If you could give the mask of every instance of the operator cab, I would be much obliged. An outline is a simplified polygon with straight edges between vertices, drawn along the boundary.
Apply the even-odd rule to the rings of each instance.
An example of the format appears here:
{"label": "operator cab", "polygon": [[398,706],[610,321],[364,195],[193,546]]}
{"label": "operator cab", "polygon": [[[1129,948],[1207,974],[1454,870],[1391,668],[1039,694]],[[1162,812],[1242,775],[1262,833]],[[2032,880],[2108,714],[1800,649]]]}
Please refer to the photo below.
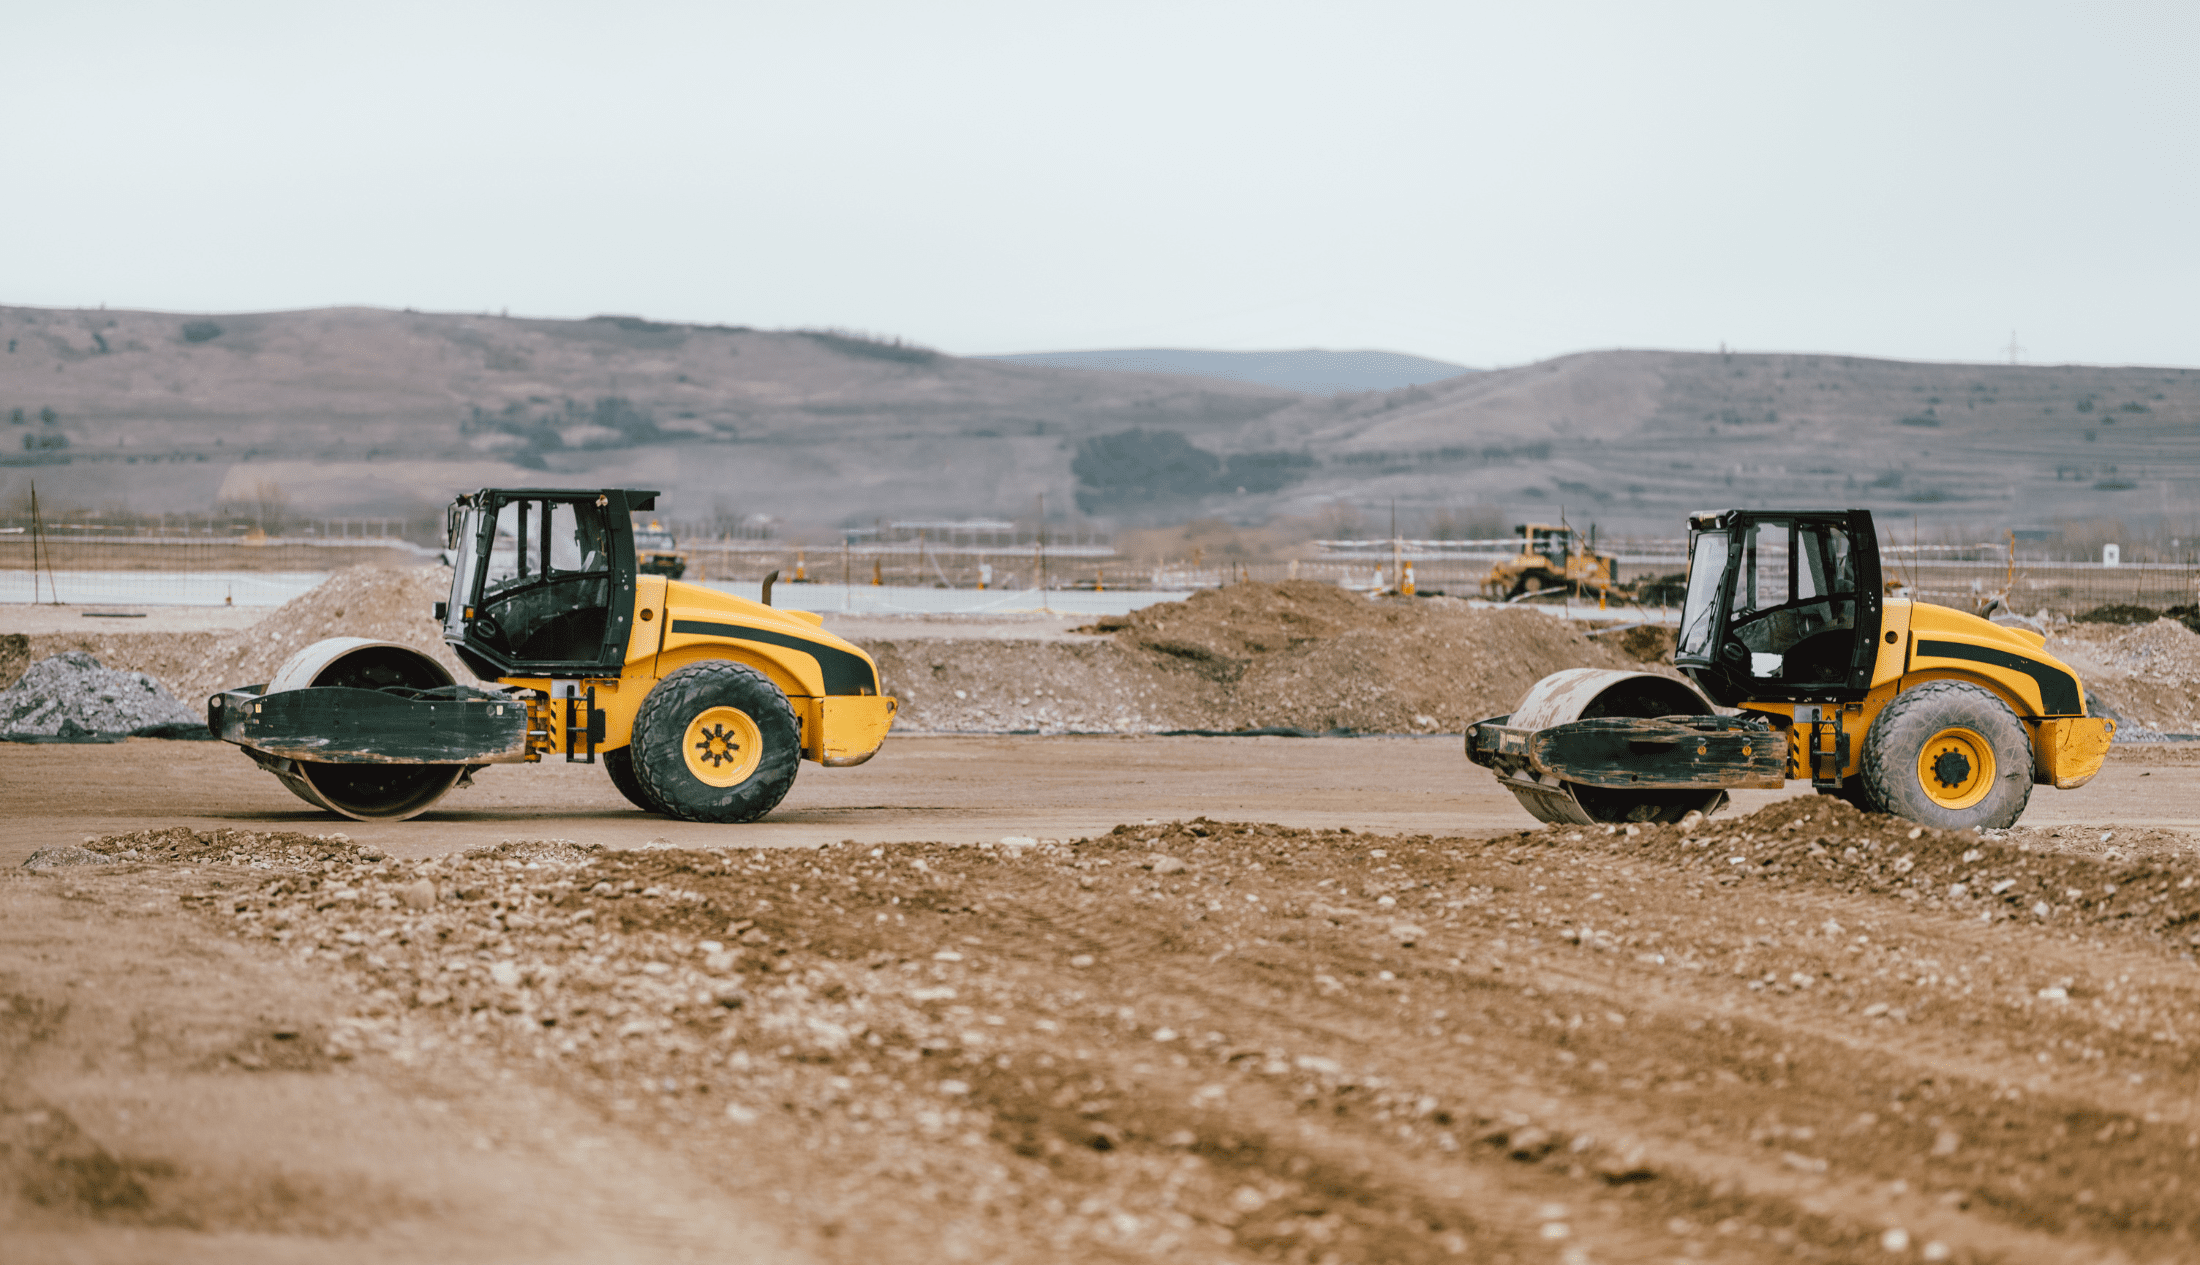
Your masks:
{"label": "operator cab", "polygon": [[1574,534],[1570,528],[1531,524],[1525,524],[1516,529],[1524,538],[1524,552],[1542,557],[1554,571],[1564,572],[1571,552]]}
{"label": "operator cab", "polygon": [[631,512],[652,509],[656,492],[639,490],[487,489],[456,499],[447,512],[448,543],[455,563],[451,599],[438,610],[446,640],[477,677],[615,675],[624,662],[633,610],[636,569]]}
{"label": "operator cab", "polygon": [[1736,510],[1691,517],[1690,565],[1674,661],[1723,707],[1744,701],[1841,702],[1861,700],[1870,689],[1881,623],[1882,601],[1876,537],[1869,511],[1760,512]]}

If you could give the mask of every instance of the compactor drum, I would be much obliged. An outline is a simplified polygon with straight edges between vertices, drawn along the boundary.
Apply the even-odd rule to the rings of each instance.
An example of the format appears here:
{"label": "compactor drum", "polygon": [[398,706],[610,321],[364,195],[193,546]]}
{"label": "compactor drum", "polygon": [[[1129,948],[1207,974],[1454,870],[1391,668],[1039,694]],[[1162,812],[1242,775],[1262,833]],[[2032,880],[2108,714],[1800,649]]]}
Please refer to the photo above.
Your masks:
{"label": "compactor drum", "polygon": [[1730,511],[1693,517],[1687,587],[1674,659],[1690,682],[1644,674],[1571,669],[1539,681],[1515,712],[1469,727],[1468,758],[1493,769],[1533,815],[1554,822],[1674,821],[1691,809],[1712,812],[1733,788],[1775,788],[1807,776],[1817,791],[1941,828],[2007,827],[2019,818],[2035,783],[2070,789],[2091,780],[2105,759],[2115,722],[2087,714],[2082,686],[2068,667],[2043,651],[2044,636],[1935,605],[1883,598],[1876,537],[1868,511]]}
{"label": "compactor drum", "polygon": [[225,691],[209,699],[208,724],[216,736],[237,744],[308,803],[359,820],[415,817],[489,764],[534,762],[560,752],[568,762],[603,763],[619,791],[640,808],[697,821],[742,823],[765,815],[785,797],[804,758],[834,767],[863,763],[878,749],[891,725],[897,702],[881,694],[875,664],[862,650],[825,631],[817,614],[784,610],[646,572],[638,564],[631,515],[654,507],[655,492],[628,490],[488,489],[457,499],[449,515],[449,542],[455,563],[451,597],[434,611],[452,653],[489,688],[457,683],[438,660],[410,647],[355,638],[332,638],[299,651],[269,683]]}

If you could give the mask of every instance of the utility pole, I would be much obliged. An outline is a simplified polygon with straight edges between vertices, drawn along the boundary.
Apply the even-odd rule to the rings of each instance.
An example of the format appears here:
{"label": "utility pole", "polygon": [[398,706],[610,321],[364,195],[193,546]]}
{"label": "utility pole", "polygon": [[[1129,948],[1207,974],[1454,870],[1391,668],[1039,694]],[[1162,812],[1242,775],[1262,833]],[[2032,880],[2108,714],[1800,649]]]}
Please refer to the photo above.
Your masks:
{"label": "utility pole", "polygon": [[1393,550],[1392,590],[1397,591],[1402,587],[1402,542],[1399,536],[1397,521],[1395,497],[1391,499],[1390,506],[1390,533]]}
{"label": "utility pole", "polygon": [[1046,589],[1046,559],[1045,555],[1046,535],[1046,520],[1044,506],[1044,495],[1042,491],[1037,497],[1038,517],[1038,529],[1036,543],[1038,577],[1042,600],[1042,611],[1051,610]]}
{"label": "utility pole", "polygon": [[2010,336],[2009,341],[2005,348],[2010,364],[2014,366],[2020,363],[2020,358],[2024,350],[2018,342],[2016,331],[2012,330]]}
{"label": "utility pole", "polygon": [[37,604],[39,588],[39,574],[42,551],[42,524],[35,487],[35,479],[30,484],[30,500],[31,528],[33,548],[33,605]]}

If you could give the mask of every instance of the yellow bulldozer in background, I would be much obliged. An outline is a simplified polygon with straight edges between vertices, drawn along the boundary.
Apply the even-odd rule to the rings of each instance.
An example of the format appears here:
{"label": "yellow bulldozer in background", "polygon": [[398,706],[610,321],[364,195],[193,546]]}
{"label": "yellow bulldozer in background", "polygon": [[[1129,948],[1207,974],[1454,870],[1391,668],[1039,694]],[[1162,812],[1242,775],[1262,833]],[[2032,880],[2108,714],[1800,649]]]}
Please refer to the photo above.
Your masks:
{"label": "yellow bulldozer in background", "polygon": [[1522,538],[1519,554],[1495,563],[1481,582],[1484,596],[1493,600],[1510,600],[1559,589],[1574,595],[1600,596],[1616,587],[1616,558],[1596,552],[1593,535],[1586,542],[1580,533],[1568,525],[1528,524],[1515,526],[1515,533]]}
{"label": "yellow bulldozer in background", "polygon": [[792,786],[800,759],[835,767],[861,764],[880,747],[897,713],[868,654],[822,628],[821,615],[770,607],[770,582],[760,603],[642,571],[631,514],[652,509],[657,492],[636,490],[488,489],[457,498],[447,519],[454,585],[434,614],[456,656],[493,690],[458,684],[439,661],[406,645],[346,637],[319,641],[290,658],[269,683],[225,691],[209,699],[209,727],[217,737],[237,744],[308,803],[360,820],[412,818],[489,764],[534,762],[561,752],[568,762],[602,762],[619,792],[645,810],[696,821],[745,823],[772,811]]}
{"label": "yellow bulldozer in background", "polygon": [[1867,510],[1839,511],[1727,511],[1693,516],[1685,598],[1673,661],[1689,678],[1597,669],[1570,669],[1537,682],[1514,712],[1468,728],[1467,756],[1494,771],[1534,817],[1567,823],[1678,822],[1690,812],[1712,813],[1735,788],[1777,789],[1798,778],[1858,806],[1946,829],[2010,827],[2021,815],[2035,783],[2065,789],[2083,785],[2100,770],[2115,732],[2114,720],[2089,714],[2082,684],[2067,665],[2045,653],[2042,633],[1884,594],[1873,519]]}

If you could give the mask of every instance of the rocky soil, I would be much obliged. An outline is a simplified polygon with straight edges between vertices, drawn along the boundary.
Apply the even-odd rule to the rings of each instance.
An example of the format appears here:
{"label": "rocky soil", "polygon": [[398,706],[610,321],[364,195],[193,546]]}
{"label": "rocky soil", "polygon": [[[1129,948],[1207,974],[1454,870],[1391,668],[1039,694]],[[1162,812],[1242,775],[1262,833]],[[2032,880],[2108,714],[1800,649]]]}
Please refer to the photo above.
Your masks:
{"label": "rocky soil", "polygon": [[178,701],[154,678],[142,672],[108,669],[82,651],[68,651],[31,664],[0,696],[0,736],[15,741],[46,739],[75,742],[127,735],[166,737],[204,735],[204,714]]}
{"label": "rocky soil", "polygon": [[[525,1084],[552,1086],[634,1135],[677,1147],[725,1188],[775,1202],[816,1259],[856,1261],[1182,1259],[1229,1261],[2050,1261],[2188,1259],[2200,1217],[2189,1188],[2200,1120],[2191,1095],[2200,903],[2188,840],[2107,839],[2083,829],[1992,838],[1932,831],[1807,796],[1743,817],[1616,831],[1559,827],[1486,839],[1380,836],[1201,821],[1134,824],[1088,839],[1007,838],[988,848],[849,844],[812,851],[600,850],[522,842],[403,863],[330,836],[165,830],[90,841],[112,864],[47,868],[84,901],[126,908],[166,890],[222,935],[325,979],[350,1001],[330,1028],[242,1048],[234,1060],[306,1057],[431,1072],[446,1057],[492,1055]],[[161,1178],[136,1177],[157,1205]]]}

